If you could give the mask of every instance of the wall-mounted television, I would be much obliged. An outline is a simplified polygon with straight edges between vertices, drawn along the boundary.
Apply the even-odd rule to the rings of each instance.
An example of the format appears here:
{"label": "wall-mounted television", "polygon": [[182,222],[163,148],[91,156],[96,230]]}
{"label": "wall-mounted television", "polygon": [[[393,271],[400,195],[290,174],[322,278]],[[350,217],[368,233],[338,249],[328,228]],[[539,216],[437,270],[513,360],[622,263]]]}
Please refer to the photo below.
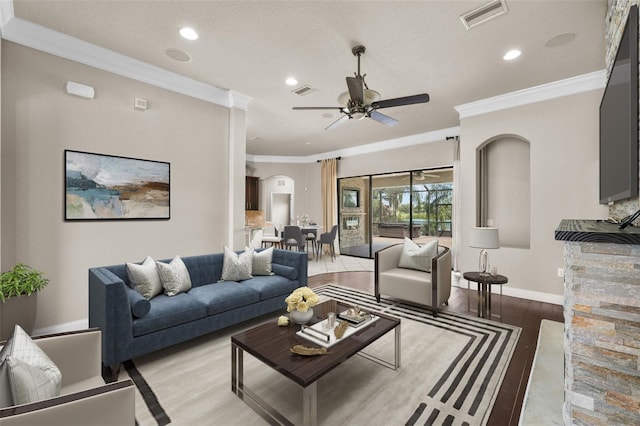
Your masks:
{"label": "wall-mounted television", "polygon": [[342,207],[356,208],[360,206],[359,193],[359,189],[347,188],[342,188]]}
{"label": "wall-mounted television", "polygon": [[633,5],[630,10],[627,21],[617,52],[613,66],[600,106],[600,189],[599,196],[601,204],[606,204],[621,200],[638,197],[638,182],[639,178],[638,157],[638,149],[639,145],[638,130],[638,7]]}

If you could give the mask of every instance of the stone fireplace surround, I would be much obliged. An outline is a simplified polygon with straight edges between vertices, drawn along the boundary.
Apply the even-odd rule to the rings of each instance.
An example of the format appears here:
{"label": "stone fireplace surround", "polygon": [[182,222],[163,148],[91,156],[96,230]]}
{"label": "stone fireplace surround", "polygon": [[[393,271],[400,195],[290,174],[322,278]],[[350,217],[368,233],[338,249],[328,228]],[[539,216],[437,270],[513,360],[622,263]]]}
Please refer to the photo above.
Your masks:
{"label": "stone fireplace surround", "polygon": [[564,354],[565,359],[563,416],[565,425],[640,425],[640,229],[632,227],[621,230],[615,225],[603,221],[563,220],[555,232],[555,239],[564,241],[565,284],[564,313],[565,321]]}

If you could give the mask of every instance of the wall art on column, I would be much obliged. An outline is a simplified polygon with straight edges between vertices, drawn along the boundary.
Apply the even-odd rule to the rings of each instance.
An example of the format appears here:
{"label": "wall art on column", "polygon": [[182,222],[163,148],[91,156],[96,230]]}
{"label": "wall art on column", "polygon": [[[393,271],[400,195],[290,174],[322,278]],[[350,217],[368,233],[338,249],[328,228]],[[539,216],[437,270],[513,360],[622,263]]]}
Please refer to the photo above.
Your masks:
{"label": "wall art on column", "polygon": [[170,219],[170,163],[69,150],[65,150],[65,220],[95,220]]}

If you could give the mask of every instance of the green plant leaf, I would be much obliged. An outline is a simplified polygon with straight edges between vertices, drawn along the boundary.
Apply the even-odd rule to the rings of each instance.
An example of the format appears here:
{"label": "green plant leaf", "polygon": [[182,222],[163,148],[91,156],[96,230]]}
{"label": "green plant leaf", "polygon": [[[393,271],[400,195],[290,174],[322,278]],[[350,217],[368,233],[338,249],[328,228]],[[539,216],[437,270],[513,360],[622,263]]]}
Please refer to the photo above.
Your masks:
{"label": "green plant leaf", "polygon": [[6,298],[23,295],[29,295],[39,291],[45,287],[49,282],[42,272],[35,270],[29,266],[22,263],[18,263],[11,270],[0,274],[0,301],[5,302]]}

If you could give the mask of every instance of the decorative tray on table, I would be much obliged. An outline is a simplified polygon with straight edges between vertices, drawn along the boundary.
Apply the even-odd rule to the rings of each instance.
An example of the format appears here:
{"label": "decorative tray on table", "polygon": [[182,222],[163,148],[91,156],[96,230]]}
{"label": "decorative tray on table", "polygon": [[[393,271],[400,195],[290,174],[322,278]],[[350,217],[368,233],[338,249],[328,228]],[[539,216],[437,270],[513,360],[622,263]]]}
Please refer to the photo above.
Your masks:
{"label": "decorative tray on table", "polygon": [[326,326],[326,319],[310,326],[302,325],[301,330],[295,333],[298,335],[322,347],[328,348],[360,330],[363,325],[365,327],[377,321],[379,317],[372,314],[368,314],[367,318],[357,324],[350,323],[343,335],[341,339],[337,339],[335,335],[334,330],[338,325],[341,319],[337,318],[335,326],[331,329]]}
{"label": "decorative tray on table", "polygon": [[346,321],[353,327],[358,327],[363,324],[367,322],[367,320],[373,316],[370,313],[356,309],[351,308],[344,311],[338,314],[338,318]]}

